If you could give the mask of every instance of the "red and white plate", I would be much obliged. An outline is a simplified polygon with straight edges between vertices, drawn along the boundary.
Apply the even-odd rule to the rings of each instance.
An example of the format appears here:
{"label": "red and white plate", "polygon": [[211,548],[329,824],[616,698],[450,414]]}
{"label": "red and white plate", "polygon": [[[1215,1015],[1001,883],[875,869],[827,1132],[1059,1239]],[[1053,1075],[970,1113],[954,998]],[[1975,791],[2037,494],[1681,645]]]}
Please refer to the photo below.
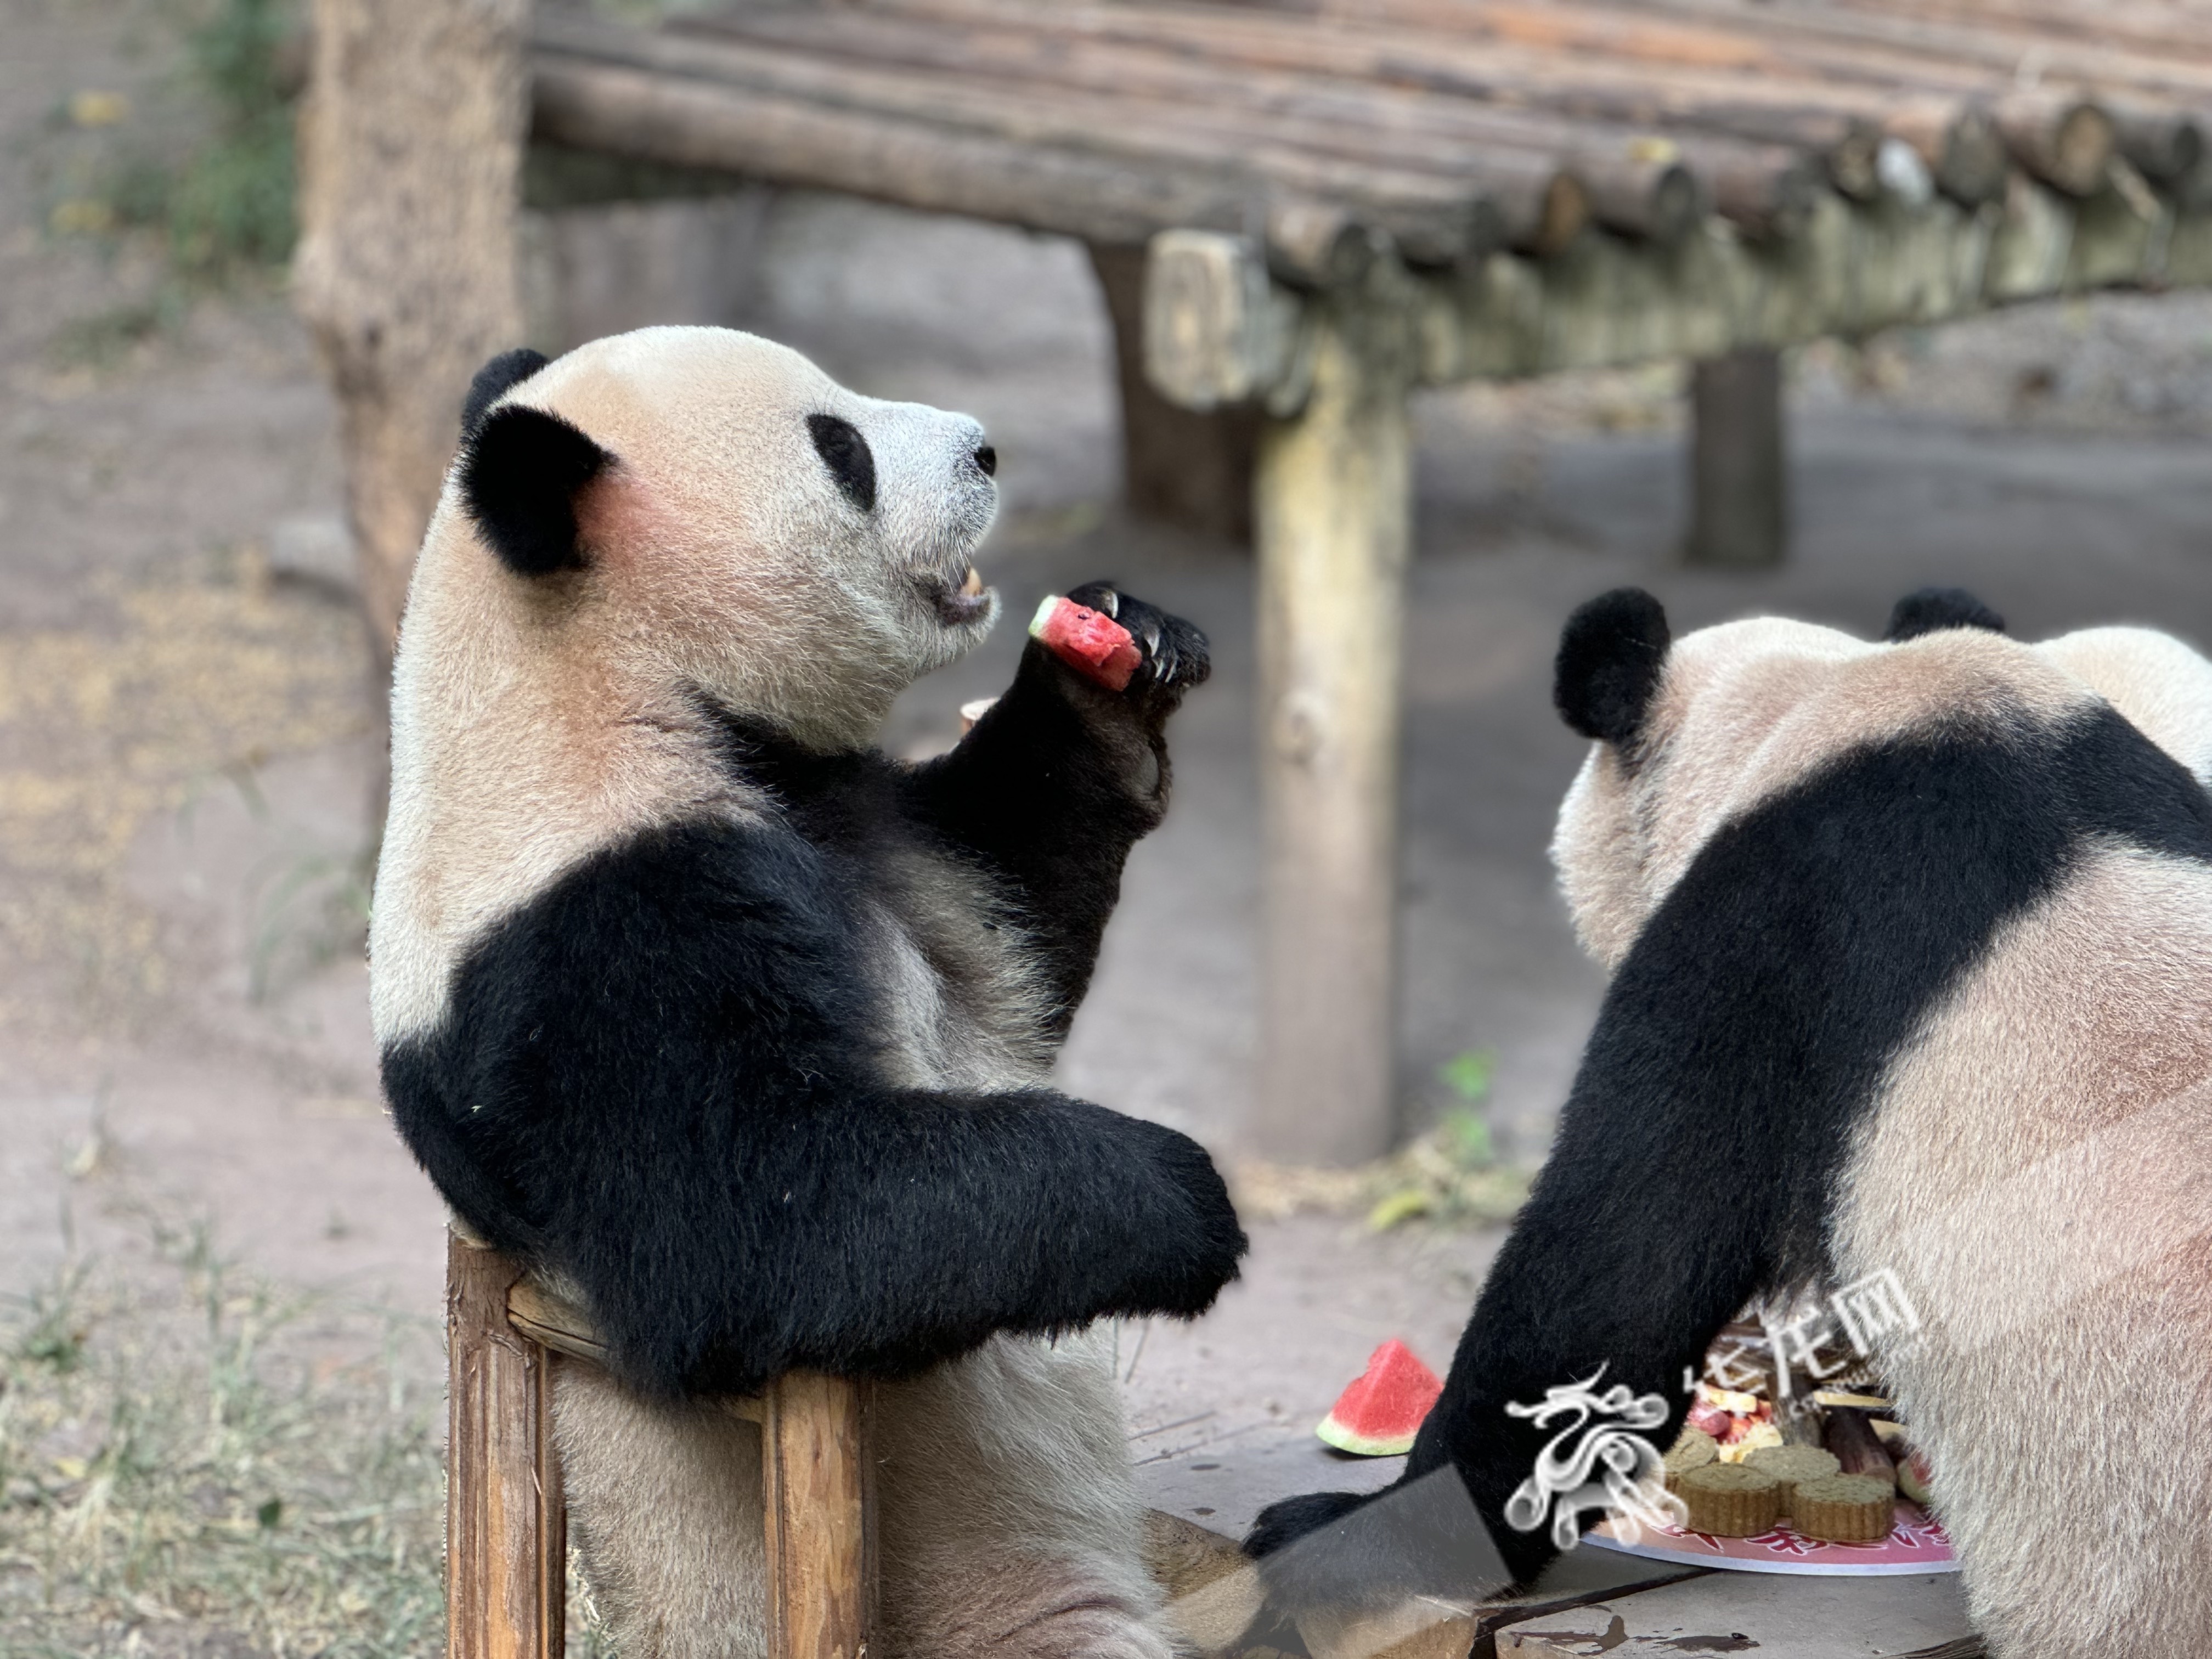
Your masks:
{"label": "red and white plate", "polygon": [[1600,1547],[1649,1559],[1733,1571],[1821,1576],[1912,1575],[1957,1571],[1959,1564],[1942,1525],[1914,1503],[1899,1498],[1892,1530],[1887,1539],[1870,1544],[1833,1543],[1804,1538],[1784,1522],[1756,1536],[1741,1538],[1709,1535],[1672,1527],[1643,1527],[1638,1541],[1626,1541],[1623,1523],[1613,1516],[1584,1534],[1584,1540]]}

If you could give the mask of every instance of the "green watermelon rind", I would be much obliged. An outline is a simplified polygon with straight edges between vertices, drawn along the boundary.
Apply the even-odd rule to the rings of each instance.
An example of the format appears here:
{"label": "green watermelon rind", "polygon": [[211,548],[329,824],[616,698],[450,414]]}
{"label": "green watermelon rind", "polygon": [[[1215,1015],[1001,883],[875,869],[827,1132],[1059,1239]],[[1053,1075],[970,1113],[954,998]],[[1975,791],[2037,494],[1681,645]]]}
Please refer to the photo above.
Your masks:
{"label": "green watermelon rind", "polygon": [[[1442,1393],[1442,1381],[1400,1340],[1391,1337],[1373,1349],[1360,1376],[1345,1389],[1314,1432],[1327,1444],[1357,1456],[1397,1456],[1410,1450],[1421,1425]],[[1388,1383],[1401,1395],[1410,1384],[1421,1398],[1417,1410],[1413,1401],[1391,1401],[1401,1408],[1392,1414],[1401,1426],[1386,1434],[1378,1425],[1364,1432],[1346,1417],[1370,1421],[1382,1413],[1373,1395]]]}
{"label": "green watermelon rind", "polygon": [[1364,1438],[1343,1424],[1332,1413],[1319,1422],[1314,1432],[1322,1441],[1343,1452],[1359,1456],[1392,1456],[1406,1455],[1412,1449],[1417,1431],[1386,1438]]}

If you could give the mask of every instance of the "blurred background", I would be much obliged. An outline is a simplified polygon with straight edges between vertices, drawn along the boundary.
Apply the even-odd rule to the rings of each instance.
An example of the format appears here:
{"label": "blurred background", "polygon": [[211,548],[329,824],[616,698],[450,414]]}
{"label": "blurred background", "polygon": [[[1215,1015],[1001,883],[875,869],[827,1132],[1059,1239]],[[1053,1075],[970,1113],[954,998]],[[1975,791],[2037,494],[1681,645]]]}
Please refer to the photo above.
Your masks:
{"label": "blurred background", "polygon": [[[335,395],[291,294],[301,13],[284,0],[0,0],[0,1651],[236,1655],[436,1651],[441,1209],[381,1115],[362,954],[382,766],[379,644],[364,613]],[[1014,619],[1075,581],[1103,574],[1199,622],[1214,639],[1216,677],[1177,719],[1175,810],[1134,857],[1100,973],[1061,1065],[1070,1090],[1192,1132],[1237,1169],[1258,1247],[1249,1279],[1200,1327],[1127,1334],[1130,1404],[1154,1499],[1236,1532],[1265,1487],[1298,1489],[1309,1425],[1380,1337],[1400,1334],[1440,1368],[1565,1092],[1602,986],[1573,941],[1545,858],[1552,817],[1583,750],[1549,709],[1550,652],[1573,604],[1629,580],[1660,593],[1680,629],[1748,612],[1783,611],[1874,635],[1898,594],[1928,581],[1971,586],[2026,637],[2124,619],[2212,642],[2212,300],[2186,292],[2084,295],[1784,352],[1790,533],[1780,563],[1749,569],[1686,564],[1686,363],[1673,362],[1419,392],[1413,404],[1415,502],[1407,629],[1401,996],[1393,1157],[1352,1170],[1309,1170],[1253,1144],[1260,879],[1252,551],[1238,538],[1157,522],[1125,504],[1115,337],[1097,270],[1077,240],[733,178],[705,193],[523,210],[518,244],[526,333],[546,351],[653,321],[724,323],[793,343],[860,391],[969,410],[1000,453],[1005,508],[981,566]],[[954,740],[958,705],[1003,685],[1021,640],[1011,624],[972,659],[912,689],[884,743],[918,757]]]}

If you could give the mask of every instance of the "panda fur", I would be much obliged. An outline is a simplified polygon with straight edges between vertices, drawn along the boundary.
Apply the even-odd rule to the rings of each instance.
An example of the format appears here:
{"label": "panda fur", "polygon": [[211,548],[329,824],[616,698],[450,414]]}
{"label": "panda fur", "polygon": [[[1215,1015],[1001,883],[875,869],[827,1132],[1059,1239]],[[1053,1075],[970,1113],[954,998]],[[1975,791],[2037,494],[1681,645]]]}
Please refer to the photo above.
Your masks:
{"label": "panda fur", "polygon": [[[1513,1579],[1533,1580],[1554,1553],[1549,1527],[1516,1531],[1504,1510],[1550,1434],[1504,1410],[1592,1374],[1669,1402],[1654,1449],[1672,1443],[1711,1338],[1748,1302],[1819,1280],[1845,1285],[1890,1273],[1921,1322],[1882,1334],[1875,1354],[1934,1470],[1936,1506],[1958,1551],[1972,1615],[1999,1659],[2104,1648],[2164,1659],[2201,1654],[2212,1627],[2212,664],[2165,635],[2112,627],[2023,645],[1969,594],[1931,590],[1903,601],[1882,644],[1789,620],[1744,620],[1672,640],[1656,600],[1626,589],[1586,605],[1566,625],[1557,666],[1559,709],[1595,744],[1563,806],[1553,852],[1580,938],[1613,976],[1548,1160],[1488,1279],[1405,1480],[1455,1470]],[[1316,1493],[1267,1511],[1248,1547],[1265,1556],[1312,1532],[1334,1535],[1326,1570],[1277,1588],[1290,1599],[1451,1576],[1437,1562],[1480,1556],[1365,1525],[1352,1497]]]}
{"label": "panda fur", "polygon": [[727,330],[652,329],[589,344],[556,361],[510,353],[477,377],[458,456],[414,575],[392,684],[392,800],[374,899],[372,1000],[386,1092],[404,1138],[466,1226],[581,1297],[612,1352],[609,1369],[562,1363],[556,1427],[586,1573],[624,1659],[757,1655],[765,1646],[758,1431],[716,1405],[796,1366],[885,1380],[878,1401],[884,1653],[1163,1656],[1110,1367],[1090,1325],[1107,1315],[1197,1315],[1233,1274],[1244,1243],[1219,1176],[1188,1138],[1054,1092],[1045,1079],[1090,975],[1129,846],[1159,821],[1170,782],[1163,726],[1207,663],[1198,630],[1101,584],[1076,595],[1118,616],[1146,654],[1127,692],[1104,691],[1031,642],[1007,693],[945,757],[907,767],[868,746],[897,692],[980,641],[997,613],[970,561],[996,510],[992,451],[968,417],[854,395],[781,346]]}

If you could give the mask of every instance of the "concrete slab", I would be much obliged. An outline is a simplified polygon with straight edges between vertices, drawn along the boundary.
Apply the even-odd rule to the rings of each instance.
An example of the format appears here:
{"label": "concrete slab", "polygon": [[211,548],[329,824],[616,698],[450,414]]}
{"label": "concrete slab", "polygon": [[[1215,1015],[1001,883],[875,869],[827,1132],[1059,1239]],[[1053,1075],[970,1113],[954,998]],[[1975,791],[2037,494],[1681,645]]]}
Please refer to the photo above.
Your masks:
{"label": "concrete slab", "polygon": [[1955,1574],[1907,1578],[1817,1578],[1736,1572],[1717,1572],[1570,1609],[1540,1613],[1497,1632],[1498,1659],[1562,1659],[1603,1654],[1613,1659],[1657,1659],[1657,1656],[1763,1652],[1791,1659],[1902,1659],[1938,1652],[1973,1636]]}

